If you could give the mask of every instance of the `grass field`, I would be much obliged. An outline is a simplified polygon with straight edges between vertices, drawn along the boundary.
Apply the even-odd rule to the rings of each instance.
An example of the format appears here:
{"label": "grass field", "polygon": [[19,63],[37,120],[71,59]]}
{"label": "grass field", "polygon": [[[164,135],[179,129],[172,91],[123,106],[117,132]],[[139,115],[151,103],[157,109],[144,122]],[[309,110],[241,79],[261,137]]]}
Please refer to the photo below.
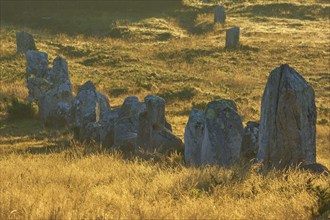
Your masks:
{"label": "grass field", "polygon": [[[182,138],[191,108],[203,109],[208,102],[217,98],[235,99],[244,123],[251,120],[259,121],[261,97],[270,71],[281,64],[287,63],[294,68],[313,86],[316,95],[317,117],[317,161],[330,168],[330,2],[326,0],[259,1],[220,1],[227,7],[227,22],[225,26],[213,25],[213,1],[206,3],[196,0],[186,0],[181,7],[131,8],[127,9],[119,8],[68,8],[61,10],[53,10],[45,8],[21,9],[15,14],[1,13],[0,90],[0,219],[76,219],[80,218],[103,219],[308,219],[318,216],[324,219],[330,216],[330,179],[326,176],[320,176],[297,170],[258,172],[260,165],[242,165],[227,169],[215,167],[193,168],[185,167],[182,155],[176,154],[147,161],[137,157],[127,157],[117,152],[108,153],[95,144],[80,143],[73,140],[72,132],[65,130],[47,130],[38,119],[8,120],[7,109],[13,97],[23,100],[27,97],[25,70],[25,56],[16,55],[15,31],[26,30],[34,35],[38,49],[49,54],[50,62],[59,54],[68,61],[70,75],[75,94],[81,84],[89,79],[106,95],[112,108],[120,106],[126,96],[135,95],[141,99],[148,94],[156,94],[166,99],[166,114],[175,134]],[[241,47],[237,50],[225,50],[225,29],[233,26],[241,26]],[[1,7],[2,13],[7,8]]]}

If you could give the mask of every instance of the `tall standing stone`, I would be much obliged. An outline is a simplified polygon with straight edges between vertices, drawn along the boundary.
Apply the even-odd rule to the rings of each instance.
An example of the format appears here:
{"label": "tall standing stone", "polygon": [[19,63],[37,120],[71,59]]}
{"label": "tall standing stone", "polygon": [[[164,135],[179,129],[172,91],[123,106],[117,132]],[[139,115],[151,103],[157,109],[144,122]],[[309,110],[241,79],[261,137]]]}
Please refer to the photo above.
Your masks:
{"label": "tall standing stone", "polygon": [[27,51],[32,50],[36,50],[36,47],[34,39],[32,35],[26,32],[16,32],[16,39],[17,49],[17,53],[21,54],[25,54]]}
{"label": "tall standing stone", "polygon": [[260,126],[259,135],[259,149],[257,159],[261,160],[268,165],[281,168],[293,164],[297,164],[301,162],[304,164],[316,163],[316,111],[314,90],[301,75],[288,65],[284,64],[272,71],[269,77],[262,97]]}
{"label": "tall standing stone", "polygon": [[240,28],[238,27],[232,27],[234,28],[227,29],[226,32],[226,42],[225,47],[229,49],[231,49],[239,47],[240,30]]}
{"label": "tall standing stone", "polygon": [[204,134],[205,122],[205,115],[204,111],[193,109],[191,113],[187,124],[185,128],[184,137],[184,151],[185,161],[187,165],[193,165],[197,166],[201,165],[201,159],[202,143]]}
{"label": "tall standing stone", "polygon": [[214,23],[226,24],[225,23],[226,17],[225,8],[223,6],[219,6],[219,5],[215,7],[214,16]]}
{"label": "tall standing stone", "polygon": [[202,146],[201,160],[202,164],[215,164],[223,166],[229,166],[239,161],[243,132],[243,127],[240,115],[237,112],[237,108],[235,102],[230,100],[216,100],[208,103],[206,113],[204,137],[203,139]]}

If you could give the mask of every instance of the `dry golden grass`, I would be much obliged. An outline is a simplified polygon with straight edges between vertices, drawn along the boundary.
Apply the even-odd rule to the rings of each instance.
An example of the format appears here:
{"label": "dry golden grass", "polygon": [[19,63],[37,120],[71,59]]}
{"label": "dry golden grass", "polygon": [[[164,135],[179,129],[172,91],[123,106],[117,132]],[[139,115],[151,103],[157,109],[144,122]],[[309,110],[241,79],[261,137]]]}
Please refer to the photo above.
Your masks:
{"label": "dry golden grass", "polygon": [[[184,166],[181,155],[175,155],[155,161],[145,161],[136,157],[127,158],[117,153],[106,152],[93,145],[73,142],[71,132],[66,130],[60,131],[46,130],[38,120],[6,121],[6,107],[14,96],[23,99],[28,95],[25,86],[25,57],[16,55],[15,32],[22,29],[33,33],[39,50],[49,53],[50,62],[58,55],[65,57],[69,64],[70,77],[76,93],[78,87],[87,80],[92,80],[100,91],[108,97],[112,107],[120,106],[127,95],[136,95],[141,99],[148,94],[163,94],[167,100],[167,117],[173,127],[174,133],[183,138],[184,129],[192,106],[202,108],[208,102],[216,98],[226,98],[235,100],[245,123],[250,120],[259,120],[261,97],[269,72],[282,63],[288,63],[304,76],[315,89],[318,114],[317,135],[317,161],[330,168],[330,62],[330,19],[322,14],[322,8],[329,10],[329,2],[315,0],[311,1],[295,0],[288,3],[289,14],[261,14],[255,9],[278,1],[246,1],[234,4],[227,0],[228,18],[225,26],[213,26],[212,5],[190,0],[185,2],[186,7],[178,11],[162,14],[158,17],[145,15],[134,21],[124,18],[117,24],[129,26],[134,33],[134,38],[115,39],[95,32],[87,35],[80,31],[92,26],[95,20],[101,22],[98,26],[107,27],[109,19],[113,16],[120,18],[119,13],[88,16],[67,18],[53,17],[58,30],[39,28],[5,21],[1,22],[0,85],[0,219],[79,219],[83,218],[100,219],[266,219],[307,219],[321,215],[326,219],[330,213],[330,177],[315,175],[293,169],[282,171],[258,172],[259,166],[239,166],[229,169],[213,167],[199,168],[188,168]],[[225,28],[240,25],[242,47],[235,51],[224,51]],[[185,33],[178,37],[167,40],[157,40],[157,34],[164,32]],[[74,34],[65,31],[67,27],[57,26],[60,20],[67,21]],[[146,41],[146,33],[153,35]],[[304,17],[299,17],[301,12],[305,12]],[[157,31],[157,21],[160,27]]]}

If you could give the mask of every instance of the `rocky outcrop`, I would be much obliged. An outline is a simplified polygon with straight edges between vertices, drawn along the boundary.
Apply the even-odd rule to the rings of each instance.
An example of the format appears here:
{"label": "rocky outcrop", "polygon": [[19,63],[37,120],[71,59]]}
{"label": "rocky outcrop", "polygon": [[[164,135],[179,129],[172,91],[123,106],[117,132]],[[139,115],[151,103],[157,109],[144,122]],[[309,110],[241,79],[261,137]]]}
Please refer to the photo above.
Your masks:
{"label": "rocky outcrop", "polygon": [[16,36],[17,52],[19,54],[25,54],[27,51],[32,50],[36,50],[36,47],[34,39],[32,35],[26,32],[16,32]]}
{"label": "rocky outcrop", "polygon": [[262,99],[261,110],[261,116],[259,132],[259,149],[257,158],[268,165],[276,167],[285,167],[289,165],[301,163],[310,164],[316,162],[316,111],[314,91],[313,89],[300,74],[286,64],[284,64],[272,71],[267,82]]}

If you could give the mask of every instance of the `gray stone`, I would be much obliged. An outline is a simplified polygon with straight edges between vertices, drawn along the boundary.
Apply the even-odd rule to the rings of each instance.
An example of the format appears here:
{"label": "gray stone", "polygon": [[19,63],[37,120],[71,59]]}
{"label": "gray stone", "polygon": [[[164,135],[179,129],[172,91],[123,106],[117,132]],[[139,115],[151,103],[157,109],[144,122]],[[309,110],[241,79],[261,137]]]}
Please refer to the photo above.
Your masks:
{"label": "gray stone", "polygon": [[[83,140],[88,138],[89,140],[90,136],[87,132],[90,131],[85,129],[88,124],[93,123],[99,123],[103,116],[105,116],[110,109],[110,106],[105,96],[97,91],[95,87],[92,82],[88,81],[83,85],[80,88],[77,95],[74,100],[72,105],[71,112],[72,123],[78,133],[79,138]],[[95,128],[100,129],[94,124],[88,128]]]}
{"label": "gray stone", "polygon": [[241,152],[241,159],[244,161],[250,161],[256,158],[257,153],[259,148],[258,144],[259,130],[259,124],[260,123],[248,121],[250,122],[247,122],[247,126],[245,127],[244,132],[242,143]]}
{"label": "gray stone", "polygon": [[146,106],[146,110],[139,114],[139,120],[137,141],[137,145],[147,151],[151,152],[156,151],[166,153],[177,150],[178,151],[183,151],[183,144],[181,140],[177,137],[169,130],[165,126],[165,100],[157,96],[150,95],[144,98]]}
{"label": "gray stone", "polygon": [[232,27],[234,28],[227,29],[226,32],[226,42],[225,47],[229,49],[236,48],[240,47],[239,46],[240,30],[240,28],[238,27]]}
{"label": "gray stone", "polygon": [[[73,98],[72,93],[72,86],[69,77],[67,62],[62,58],[58,56],[55,59],[53,63],[53,68],[49,71],[48,75],[41,77],[30,78],[28,81],[28,86],[30,81],[31,81],[35,84],[31,87],[31,91],[39,91],[39,93],[34,92],[33,97],[37,101],[39,108],[39,114],[45,125],[49,127],[60,127],[68,125],[69,121],[69,116],[71,104]],[[47,88],[44,84],[49,86]]]}
{"label": "gray stone", "polygon": [[28,96],[28,100],[30,101],[34,101],[38,102],[43,95],[53,87],[53,84],[47,80],[43,78],[36,77],[32,77],[27,79]]}
{"label": "gray stone", "polygon": [[17,53],[21,54],[25,54],[27,51],[32,50],[36,50],[36,47],[34,39],[32,35],[26,32],[16,32],[16,39],[17,49]]}
{"label": "gray stone", "polygon": [[131,97],[127,97],[124,102],[120,110],[119,109],[118,117],[115,124],[114,131],[114,146],[119,147],[123,150],[126,151],[134,152],[136,148],[137,135],[139,120],[139,114],[145,111],[146,108],[145,103],[139,101],[137,97],[133,96]]}
{"label": "gray stone", "polygon": [[239,161],[243,132],[243,127],[242,123],[241,118],[237,112],[236,103],[230,100],[219,100],[208,103],[205,115],[205,124],[204,137],[202,142],[202,146],[201,161],[203,165],[210,164],[216,164],[222,166],[229,166]]}
{"label": "gray stone", "polygon": [[44,78],[46,79],[49,71],[48,65],[49,63],[48,58],[48,54],[43,52],[35,51],[28,51],[26,54],[26,62],[27,60],[26,67],[27,65],[26,69],[27,79],[31,77],[35,77]]}
{"label": "gray stone", "polygon": [[300,74],[286,64],[284,64],[272,71],[267,82],[262,99],[261,110],[261,116],[259,132],[259,150],[257,155],[257,159],[263,161],[267,165],[278,167],[285,167],[292,164],[304,163],[309,164],[316,162],[316,111],[314,90],[305,80]]}
{"label": "gray stone", "polygon": [[184,137],[184,151],[185,161],[187,165],[193,165],[197,166],[201,165],[201,157],[202,143],[204,135],[205,119],[205,115],[204,111],[193,109],[191,113],[187,124],[185,128]]}
{"label": "gray stone", "polygon": [[114,144],[114,131],[115,123],[117,119],[119,114],[118,113],[120,109],[115,109],[105,112],[104,114],[100,121],[101,126],[100,135],[100,139],[102,146],[106,147],[107,148],[111,148]]}
{"label": "gray stone", "polygon": [[214,18],[214,23],[226,24],[225,23],[226,17],[225,8],[223,6],[219,6],[219,5],[215,7]]}

